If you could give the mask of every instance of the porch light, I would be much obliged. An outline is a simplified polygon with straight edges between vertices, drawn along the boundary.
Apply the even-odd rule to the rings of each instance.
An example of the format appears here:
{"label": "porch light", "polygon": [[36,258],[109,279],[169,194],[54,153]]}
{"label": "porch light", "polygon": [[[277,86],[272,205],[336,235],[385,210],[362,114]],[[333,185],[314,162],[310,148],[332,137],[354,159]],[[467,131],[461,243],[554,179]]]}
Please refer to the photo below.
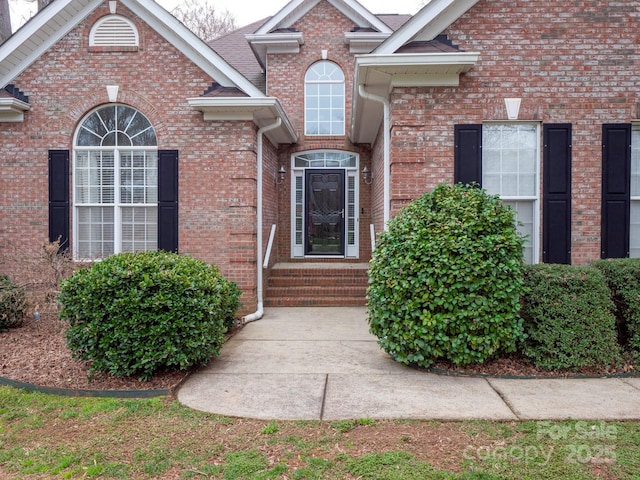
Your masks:
{"label": "porch light", "polygon": [[284,167],[284,166],[281,165],[277,173],[276,179],[276,184],[281,184],[284,182],[286,175],[286,171]]}
{"label": "porch light", "polygon": [[372,182],[372,176],[371,172],[366,165],[362,170],[362,178],[365,184],[370,185]]}

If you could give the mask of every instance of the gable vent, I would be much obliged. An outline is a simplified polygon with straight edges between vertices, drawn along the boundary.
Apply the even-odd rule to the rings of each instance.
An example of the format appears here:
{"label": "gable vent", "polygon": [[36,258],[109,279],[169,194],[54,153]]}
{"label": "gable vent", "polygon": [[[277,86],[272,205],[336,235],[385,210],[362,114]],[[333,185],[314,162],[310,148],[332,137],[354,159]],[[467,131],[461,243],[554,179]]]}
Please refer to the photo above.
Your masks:
{"label": "gable vent", "polygon": [[90,33],[89,46],[107,46],[105,47],[120,46],[135,47],[139,46],[139,38],[137,29],[131,21],[124,17],[117,15],[107,15],[109,16],[103,17],[94,24]]}

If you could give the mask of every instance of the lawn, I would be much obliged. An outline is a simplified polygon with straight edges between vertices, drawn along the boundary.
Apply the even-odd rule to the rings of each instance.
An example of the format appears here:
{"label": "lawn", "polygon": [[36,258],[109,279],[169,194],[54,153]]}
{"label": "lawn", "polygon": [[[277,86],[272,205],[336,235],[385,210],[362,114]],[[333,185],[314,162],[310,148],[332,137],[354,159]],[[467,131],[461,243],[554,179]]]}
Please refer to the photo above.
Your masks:
{"label": "lawn", "polygon": [[333,422],[271,422],[223,417],[191,410],[168,398],[136,400],[57,397],[0,386],[0,478],[38,479],[42,478],[195,479],[443,479],[640,479],[640,422],[484,422],[376,421],[369,419]]}

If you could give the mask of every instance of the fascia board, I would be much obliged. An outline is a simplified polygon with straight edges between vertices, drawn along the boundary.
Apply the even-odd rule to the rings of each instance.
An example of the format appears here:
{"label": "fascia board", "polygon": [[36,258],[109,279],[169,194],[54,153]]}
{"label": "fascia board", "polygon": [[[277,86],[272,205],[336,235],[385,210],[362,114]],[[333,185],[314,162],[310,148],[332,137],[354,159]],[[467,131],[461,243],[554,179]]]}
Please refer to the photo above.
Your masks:
{"label": "fascia board", "polygon": [[274,97],[253,98],[249,97],[197,97],[186,99],[190,106],[195,109],[202,112],[205,120],[249,120],[261,127],[277,118],[282,118],[282,124],[279,129],[283,135],[280,139],[280,143],[296,143],[297,135],[280,102]]}
{"label": "fascia board", "polygon": [[392,34],[392,29],[387,25],[374,15],[367,9],[357,2],[350,0],[328,0],[330,4],[350,19],[354,21],[361,21],[363,20],[382,33]]}
{"label": "fascia board", "polygon": [[50,4],[41,12],[37,14],[0,46],[0,87],[4,87],[22,73],[53,45],[67,34],[102,3],[102,0],[87,0],[85,4],[73,17],[73,21],[67,21],[52,31],[56,32],[46,37],[45,41],[37,42],[37,46],[29,51],[21,58],[7,68],[2,68],[2,64],[7,62],[10,57],[16,55],[20,50],[31,38],[44,28],[73,3],[82,3],[75,0],[57,0]]}
{"label": "fascia board", "polygon": [[[281,10],[258,29],[255,33],[258,34],[266,34],[275,29],[282,27],[282,23],[286,20],[288,25],[296,21],[303,16],[320,2],[320,0],[293,0],[286,5]],[[297,8],[300,11],[296,12]]]}
{"label": "fascia board", "polygon": [[478,2],[480,0],[431,0],[427,5],[402,26],[373,52],[383,54],[391,54],[410,41],[419,35],[422,40],[431,40],[440,34]]}
{"label": "fascia board", "polygon": [[14,98],[0,98],[0,122],[22,122],[24,119],[24,112],[30,110],[31,106],[24,102]]}
{"label": "fascia board", "polygon": [[223,86],[228,87],[237,87],[251,97],[265,97],[263,93],[216,53],[202,40],[162,7],[152,0],[120,0],[120,2],[141,18],[205,72]]}

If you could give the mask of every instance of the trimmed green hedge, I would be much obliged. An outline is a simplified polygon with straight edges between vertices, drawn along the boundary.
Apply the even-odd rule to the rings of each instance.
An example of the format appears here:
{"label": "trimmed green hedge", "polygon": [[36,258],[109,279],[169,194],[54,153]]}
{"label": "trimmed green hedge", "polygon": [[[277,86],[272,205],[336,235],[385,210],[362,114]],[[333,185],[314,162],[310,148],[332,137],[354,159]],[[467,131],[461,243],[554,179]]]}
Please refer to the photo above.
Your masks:
{"label": "trimmed green hedge", "polygon": [[370,331],[377,336],[380,346],[396,360],[402,363],[428,367],[437,359],[445,359],[459,365],[481,362],[502,352],[514,351],[522,332],[522,321],[519,315],[521,290],[523,285],[523,240],[516,231],[513,211],[502,203],[499,198],[472,186],[459,185],[451,186],[441,185],[413,202],[389,222],[387,231],[381,234],[369,268],[368,306]]}
{"label": "trimmed green hedge", "polygon": [[26,293],[24,289],[16,284],[8,276],[0,275],[0,331],[20,326],[23,322],[26,309]]}
{"label": "trimmed green hedge", "polygon": [[92,361],[92,370],[110,373],[115,376],[139,375],[143,379],[147,379],[160,369],[186,369],[195,365],[202,365],[218,354],[224,339],[224,334],[239,305],[240,291],[235,284],[223,278],[217,268],[190,257],[164,252],[114,254],[86,269],[80,270],[62,282],[59,300],[62,305],[60,317],[70,323],[66,333],[67,344],[77,358]]}
{"label": "trimmed green hedge", "polygon": [[620,351],[617,341],[615,318],[613,314],[613,306],[604,276],[600,271],[592,267],[580,266],[539,264],[527,267],[525,274],[525,284],[526,292],[523,298],[522,316],[524,320],[524,329],[526,337],[521,344],[521,352],[536,365],[547,370],[560,369],[575,370],[586,367],[608,367],[620,361]]}
{"label": "trimmed green hedge", "polygon": [[615,311],[618,328],[618,335],[620,343],[626,350],[632,353],[635,361],[640,362],[640,259],[611,259],[597,261],[592,264],[604,274],[615,306]]}

